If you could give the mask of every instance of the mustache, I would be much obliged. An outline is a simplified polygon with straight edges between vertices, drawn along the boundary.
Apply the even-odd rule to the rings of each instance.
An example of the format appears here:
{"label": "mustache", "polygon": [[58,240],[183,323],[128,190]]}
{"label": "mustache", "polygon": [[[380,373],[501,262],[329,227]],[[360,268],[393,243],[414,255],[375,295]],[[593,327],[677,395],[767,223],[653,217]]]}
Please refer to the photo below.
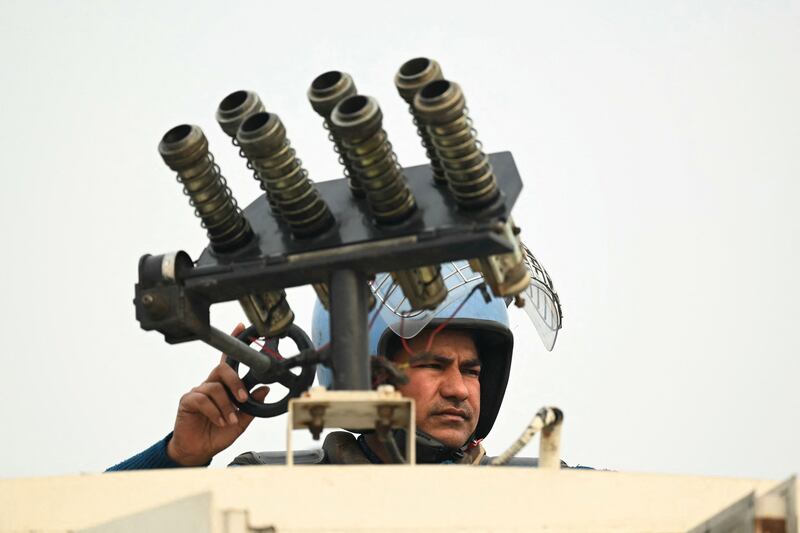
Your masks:
{"label": "mustache", "polygon": [[449,410],[455,409],[461,411],[459,415],[466,420],[471,420],[474,416],[474,412],[467,402],[439,402],[431,407],[428,412],[429,416],[444,414]]}

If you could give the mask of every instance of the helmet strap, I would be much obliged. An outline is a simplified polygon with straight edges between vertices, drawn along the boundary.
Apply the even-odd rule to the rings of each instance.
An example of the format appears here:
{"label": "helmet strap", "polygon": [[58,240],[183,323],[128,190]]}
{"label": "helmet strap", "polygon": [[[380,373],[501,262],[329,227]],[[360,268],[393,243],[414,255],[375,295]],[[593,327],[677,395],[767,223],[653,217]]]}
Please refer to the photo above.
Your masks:
{"label": "helmet strap", "polygon": [[[453,448],[445,445],[433,437],[424,432],[416,430],[416,461],[423,464],[456,463],[460,462],[469,446],[468,444],[458,448]],[[401,454],[406,458],[406,431],[403,429],[395,429],[392,433]],[[471,438],[466,442],[471,443],[473,439]]]}

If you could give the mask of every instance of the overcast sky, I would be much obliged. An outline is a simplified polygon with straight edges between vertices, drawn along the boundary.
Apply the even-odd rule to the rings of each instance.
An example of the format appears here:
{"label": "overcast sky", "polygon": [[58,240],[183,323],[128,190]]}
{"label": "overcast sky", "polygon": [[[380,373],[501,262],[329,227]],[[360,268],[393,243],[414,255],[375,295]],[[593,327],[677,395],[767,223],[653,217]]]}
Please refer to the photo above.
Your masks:
{"label": "overcast sky", "polygon": [[[402,165],[422,164],[425,160],[405,105],[393,89],[393,75],[403,61],[422,54],[439,60],[447,76],[461,84],[486,151],[512,150],[525,185],[514,216],[526,241],[551,274],[564,306],[564,328],[554,351],[547,354],[521,311],[512,318],[517,347],[509,390],[499,420],[485,444],[496,455],[512,442],[540,405],[558,405],[564,410],[563,455],[567,462],[625,471],[782,478],[800,470],[798,301],[800,165],[800,5],[797,1],[641,2],[325,2],[0,2],[2,232],[5,253],[0,268],[0,331],[3,335],[0,478],[99,471],[145,448],[171,431],[179,396],[202,380],[220,356],[200,343],[169,346],[158,333],[140,330],[132,303],[139,256],[184,249],[195,259],[206,244],[204,232],[155,147],[170,127],[187,122],[201,125],[238,201],[246,206],[261,192],[213,119],[218,101],[240,88],[258,91],[269,110],[278,113],[313,180],[337,179],[341,173],[318,118],[304,96],[313,77],[332,68],[352,73],[361,92],[376,97],[384,110],[385,125]],[[220,468],[242,451],[283,449],[285,418],[258,421],[212,465]],[[309,328],[313,292],[303,288],[289,291],[299,325]],[[237,304],[212,309],[214,325],[227,331],[243,318]],[[313,444],[298,432],[300,447]],[[522,453],[536,454],[536,443]]]}

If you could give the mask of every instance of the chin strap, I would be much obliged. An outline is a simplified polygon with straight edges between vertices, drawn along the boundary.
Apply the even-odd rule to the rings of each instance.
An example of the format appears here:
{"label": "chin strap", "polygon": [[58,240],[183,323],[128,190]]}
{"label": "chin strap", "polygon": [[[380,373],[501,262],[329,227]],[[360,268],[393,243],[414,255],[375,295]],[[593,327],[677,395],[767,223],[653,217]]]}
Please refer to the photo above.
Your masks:
{"label": "chin strap", "polygon": [[[416,431],[416,459],[417,463],[426,464],[459,463],[464,457],[467,450],[477,446],[480,442],[469,439],[467,444],[459,448],[455,448],[449,447],[427,434],[421,431]],[[406,442],[406,432],[402,429],[395,429],[392,433],[398,448],[403,457],[407,457],[405,446]]]}

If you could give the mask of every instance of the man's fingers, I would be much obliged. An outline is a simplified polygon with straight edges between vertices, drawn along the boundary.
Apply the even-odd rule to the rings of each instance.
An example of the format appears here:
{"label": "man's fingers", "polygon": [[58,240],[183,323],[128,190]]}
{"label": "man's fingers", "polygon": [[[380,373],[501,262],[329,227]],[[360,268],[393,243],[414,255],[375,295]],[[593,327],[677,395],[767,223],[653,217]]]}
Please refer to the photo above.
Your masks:
{"label": "man's fingers", "polygon": [[232,424],[238,423],[235,407],[231,401],[223,384],[219,382],[207,382],[194,389],[194,392],[200,393],[206,395],[215,404],[225,421]]}
{"label": "man's fingers", "polygon": [[[231,336],[236,337],[247,328],[240,321],[231,333]],[[227,355],[223,353],[222,355],[221,353],[221,358],[220,363],[225,363]]]}
{"label": "man's fingers", "polygon": [[[263,403],[269,391],[269,386],[262,386],[255,389],[251,394],[253,398],[256,402]],[[242,431],[246,429],[252,421],[254,417],[253,416],[242,411],[239,411],[238,415],[239,419],[239,425]]]}
{"label": "man's fingers", "polygon": [[236,372],[230,366],[223,362],[212,370],[212,371],[208,378],[207,382],[221,382],[230,389],[240,402],[246,401],[248,397],[247,390]]}
{"label": "man's fingers", "polygon": [[182,406],[187,410],[200,413],[210,420],[214,424],[219,427],[224,427],[226,424],[221,412],[215,403],[207,396],[201,392],[193,391],[186,394],[181,401]]}

